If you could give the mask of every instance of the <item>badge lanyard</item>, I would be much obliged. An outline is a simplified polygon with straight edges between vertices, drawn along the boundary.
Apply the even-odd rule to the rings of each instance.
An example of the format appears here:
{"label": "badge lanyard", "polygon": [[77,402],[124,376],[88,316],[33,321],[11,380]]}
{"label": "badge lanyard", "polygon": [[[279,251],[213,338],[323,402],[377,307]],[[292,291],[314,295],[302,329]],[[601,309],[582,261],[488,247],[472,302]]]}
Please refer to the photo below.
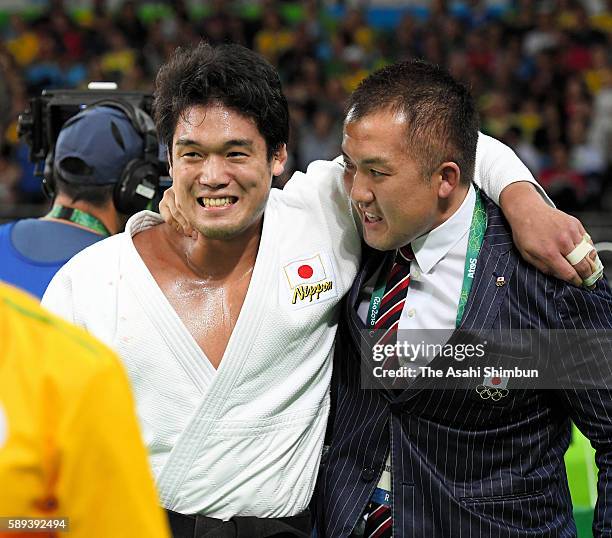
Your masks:
{"label": "badge lanyard", "polygon": [[44,218],[50,218],[69,221],[84,227],[97,234],[107,237],[111,235],[109,231],[99,219],[83,211],[73,208],[69,208],[59,205],[55,205],[51,210]]}
{"label": "badge lanyard", "polygon": [[[478,190],[476,190],[476,200],[469,234],[462,286],[458,307],[456,319],[456,328],[460,325],[467,302],[473,281],[477,260],[482,244],[487,225],[487,219],[486,210],[483,202]],[[380,310],[380,306],[385,290],[389,271],[391,267],[382,267],[372,295],[368,311],[367,324],[370,329],[374,327]]]}

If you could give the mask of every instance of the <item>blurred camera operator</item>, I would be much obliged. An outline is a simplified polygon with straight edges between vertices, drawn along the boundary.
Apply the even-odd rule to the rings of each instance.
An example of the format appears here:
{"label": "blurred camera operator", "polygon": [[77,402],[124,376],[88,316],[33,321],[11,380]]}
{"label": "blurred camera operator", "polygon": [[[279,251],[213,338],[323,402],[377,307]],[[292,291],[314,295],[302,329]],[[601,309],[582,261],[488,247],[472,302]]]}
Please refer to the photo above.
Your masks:
{"label": "blurred camera operator", "polygon": [[82,111],[68,120],[60,131],[54,151],[47,159],[43,187],[53,202],[51,211],[39,219],[25,219],[0,226],[0,279],[13,284],[41,298],[54,274],[78,252],[104,238],[121,231],[133,210],[125,200],[125,182],[129,183],[134,164],[141,167],[145,141],[132,119],[119,106],[93,106]]}

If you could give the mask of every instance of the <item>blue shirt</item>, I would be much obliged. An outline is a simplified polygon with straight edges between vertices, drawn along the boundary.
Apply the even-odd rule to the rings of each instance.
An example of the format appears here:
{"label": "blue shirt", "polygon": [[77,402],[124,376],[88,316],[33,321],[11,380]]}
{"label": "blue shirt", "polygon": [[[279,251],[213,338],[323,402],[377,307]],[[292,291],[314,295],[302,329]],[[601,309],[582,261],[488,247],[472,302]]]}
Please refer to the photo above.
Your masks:
{"label": "blue shirt", "polygon": [[41,298],[54,275],[66,262],[78,252],[104,238],[96,233],[67,223],[40,219],[25,219],[0,226],[0,279],[23,289],[36,296]]}

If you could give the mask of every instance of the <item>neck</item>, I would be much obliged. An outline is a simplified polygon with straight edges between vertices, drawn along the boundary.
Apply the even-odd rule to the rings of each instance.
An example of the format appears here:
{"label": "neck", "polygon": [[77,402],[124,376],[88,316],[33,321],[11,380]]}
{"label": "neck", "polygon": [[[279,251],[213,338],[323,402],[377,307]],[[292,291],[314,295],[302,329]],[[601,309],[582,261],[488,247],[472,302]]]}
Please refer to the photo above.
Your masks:
{"label": "neck", "polygon": [[163,229],[167,240],[170,246],[177,254],[188,268],[200,279],[215,281],[223,280],[234,276],[241,277],[253,269],[258,251],[261,235],[262,220],[260,220],[238,236],[225,239],[213,239],[206,237],[199,233],[196,240],[175,231],[172,227],[164,225]]}
{"label": "neck", "polygon": [[[60,205],[64,207],[77,209],[91,215],[99,220],[107,229],[112,235],[120,232],[124,224],[123,220],[115,209],[112,201],[107,202],[104,206],[95,206],[82,200],[74,202],[71,198],[62,193],[58,193],[53,202],[54,205]],[[78,227],[78,224],[67,222],[65,223]]]}
{"label": "neck", "polygon": [[469,191],[469,185],[458,185],[452,192],[450,196],[444,199],[439,199],[438,210],[439,208],[438,216],[432,229],[436,228],[448,220],[461,206]]}

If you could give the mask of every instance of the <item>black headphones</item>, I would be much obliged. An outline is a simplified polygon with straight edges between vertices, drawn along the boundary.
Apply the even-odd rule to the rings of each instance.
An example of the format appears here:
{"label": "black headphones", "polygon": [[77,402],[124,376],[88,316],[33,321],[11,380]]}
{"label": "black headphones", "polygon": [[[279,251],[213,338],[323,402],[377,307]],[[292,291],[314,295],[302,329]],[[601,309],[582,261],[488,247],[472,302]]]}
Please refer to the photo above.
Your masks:
{"label": "black headphones", "polygon": [[[115,108],[124,113],[137,133],[144,139],[144,153],[143,158],[131,159],[123,170],[120,180],[115,184],[113,195],[113,202],[116,210],[124,214],[130,215],[147,208],[159,191],[160,176],[159,159],[159,144],[154,122],[146,112],[125,101],[110,99],[104,99],[91,104],[85,110],[102,106]],[[44,192],[49,198],[53,198],[55,194],[55,174],[58,173],[54,166],[55,154],[54,146],[45,159],[44,175],[42,187]],[[62,127],[62,130],[76,120],[76,116],[67,121]]]}

